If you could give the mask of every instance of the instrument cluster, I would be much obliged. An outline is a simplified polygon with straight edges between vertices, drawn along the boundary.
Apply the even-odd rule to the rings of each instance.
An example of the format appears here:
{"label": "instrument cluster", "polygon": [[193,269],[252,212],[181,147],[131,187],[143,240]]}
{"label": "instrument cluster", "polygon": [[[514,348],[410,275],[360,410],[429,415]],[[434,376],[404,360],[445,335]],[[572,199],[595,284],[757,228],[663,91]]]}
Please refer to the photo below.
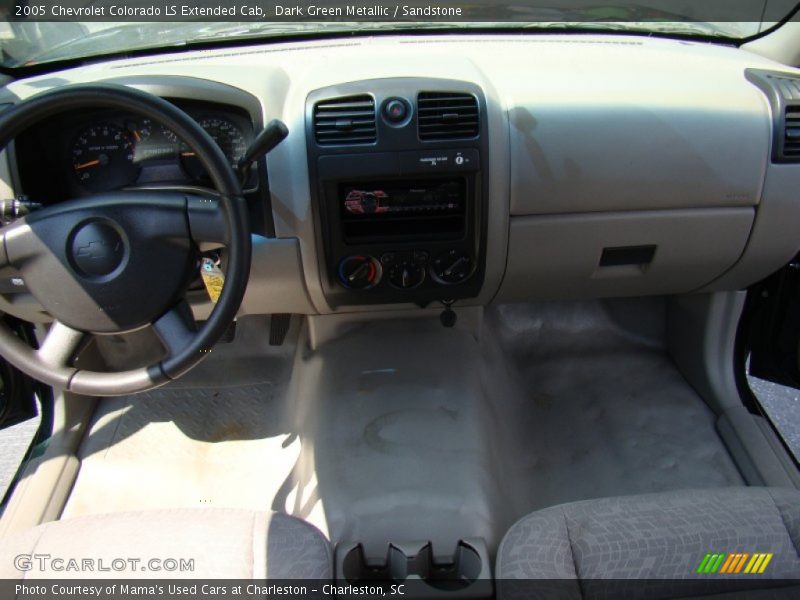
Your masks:
{"label": "instrument cluster", "polygon": [[[90,112],[70,113],[55,116],[18,138],[16,151],[18,164],[25,189],[39,191],[46,203],[60,199],[51,196],[56,189],[67,190],[73,197],[133,187],[160,185],[209,185],[208,176],[192,150],[172,131],[164,125],[139,116],[118,111],[99,109]],[[253,125],[248,113],[236,107],[198,102],[174,102],[197,121],[219,146],[233,168],[240,161],[253,137]]]}

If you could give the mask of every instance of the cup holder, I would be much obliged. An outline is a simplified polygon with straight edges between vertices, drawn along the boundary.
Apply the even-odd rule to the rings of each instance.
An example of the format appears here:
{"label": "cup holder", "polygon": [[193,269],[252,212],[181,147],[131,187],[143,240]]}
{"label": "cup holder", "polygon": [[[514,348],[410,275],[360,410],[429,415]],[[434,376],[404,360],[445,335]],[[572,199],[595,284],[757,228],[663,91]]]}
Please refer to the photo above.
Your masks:
{"label": "cup holder", "polygon": [[354,543],[339,544],[337,548],[337,581],[353,585],[368,584],[382,585],[406,584],[406,595],[425,597],[447,597],[488,598],[492,596],[493,589],[486,548],[482,540],[463,540],[458,542],[453,553],[443,558],[435,556],[431,542],[396,544],[389,544],[385,557],[366,557],[362,544]]}

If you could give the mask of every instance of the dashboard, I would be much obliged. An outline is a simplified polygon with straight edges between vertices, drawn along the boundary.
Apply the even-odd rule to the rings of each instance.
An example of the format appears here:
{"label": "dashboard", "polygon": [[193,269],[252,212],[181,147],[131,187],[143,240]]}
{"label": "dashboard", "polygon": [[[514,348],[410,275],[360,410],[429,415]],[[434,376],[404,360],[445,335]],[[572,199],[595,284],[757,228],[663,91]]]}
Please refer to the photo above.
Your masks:
{"label": "dashboard", "polygon": [[[795,140],[800,108],[800,71],[734,47],[638,36],[465,34],[445,36],[385,36],[264,44],[106,61],[12,82],[0,91],[0,103],[9,103],[69,83],[112,82],[151,92],[182,107],[207,130],[233,164],[264,123],[276,118],[286,123],[290,135],[261,162],[246,187],[253,228],[253,261],[241,314],[299,313],[312,314],[407,309],[453,303],[460,307],[542,299],[694,293],[745,288],[787,264],[800,249],[795,223],[800,222],[800,148]],[[45,204],[105,190],[133,187],[205,185],[204,176],[180,142],[158,125],[112,111],[57,115],[21,136],[0,162],[0,187],[5,198],[20,193]],[[22,299],[0,296],[0,310],[12,306],[24,319],[38,320]]]}
{"label": "dashboard", "polygon": [[[17,139],[15,151],[22,187],[31,200],[46,204],[72,197],[79,197],[101,192],[147,186],[208,186],[209,182],[207,175],[194,154],[176,134],[164,126],[133,114],[104,109],[62,113],[38,124]],[[194,118],[220,147],[232,166],[236,166],[253,138],[253,124],[247,112],[234,106],[198,101],[183,101],[167,98]],[[252,188],[257,185],[256,173],[252,173],[245,187]]]}

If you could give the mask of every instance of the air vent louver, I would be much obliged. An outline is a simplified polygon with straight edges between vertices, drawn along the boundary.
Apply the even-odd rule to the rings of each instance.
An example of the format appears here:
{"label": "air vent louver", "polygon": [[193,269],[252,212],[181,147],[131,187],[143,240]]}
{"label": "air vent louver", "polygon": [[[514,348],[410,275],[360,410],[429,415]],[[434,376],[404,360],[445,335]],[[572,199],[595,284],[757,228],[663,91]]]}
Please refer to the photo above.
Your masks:
{"label": "air vent louver", "polygon": [[321,145],[338,145],[374,143],[376,139],[376,124],[374,99],[368,95],[364,94],[336,98],[319,102],[314,107],[314,129],[317,143]]}
{"label": "air vent louver", "polygon": [[420,92],[417,99],[418,131],[419,139],[424,141],[475,138],[479,133],[479,120],[478,101],[474,95],[463,93],[435,92]]}
{"label": "air vent louver", "polygon": [[785,158],[794,162],[800,162],[800,105],[795,106],[788,106],[785,112],[784,131],[783,150],[783,154]]}

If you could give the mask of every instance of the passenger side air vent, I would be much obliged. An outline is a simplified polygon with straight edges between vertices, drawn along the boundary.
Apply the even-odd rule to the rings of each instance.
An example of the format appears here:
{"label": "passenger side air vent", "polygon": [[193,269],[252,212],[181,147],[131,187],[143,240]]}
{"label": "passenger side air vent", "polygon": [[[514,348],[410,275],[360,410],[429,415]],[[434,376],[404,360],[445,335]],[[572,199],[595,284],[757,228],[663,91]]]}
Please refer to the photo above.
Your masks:
{"label": "passenger side air vent", "polygon": [[479,115],[477,98],[471,94],[463,93],[439,92],[419,92],[417,100],[418,130],[419,139],[425,141],[463,139],[476,137],[479,133]]}
{"label": "passenger side air vent", "polygon": [[783,155],[786,160],[794,162],[800,162],[800,104],[793,106],[787,106],[785,110],[783,146]]}
{"label": "passenger side air vent", "polygon": [[747,78],[765,93],[770,102],[774,121],[773,125],[772,148],[772,162],[781,163],[800,163],[800,79],[798,75],[754,69],[747,69],[745,73]]}
{"label": "passenger side air vent", "polygon": [[374,143],[376,139],[376,128],[375,105],[374,99],[369,95],[363,94],[336,98],[319,102],[314,107],[313,123],[316,141],[320,145],[338,145]]}

